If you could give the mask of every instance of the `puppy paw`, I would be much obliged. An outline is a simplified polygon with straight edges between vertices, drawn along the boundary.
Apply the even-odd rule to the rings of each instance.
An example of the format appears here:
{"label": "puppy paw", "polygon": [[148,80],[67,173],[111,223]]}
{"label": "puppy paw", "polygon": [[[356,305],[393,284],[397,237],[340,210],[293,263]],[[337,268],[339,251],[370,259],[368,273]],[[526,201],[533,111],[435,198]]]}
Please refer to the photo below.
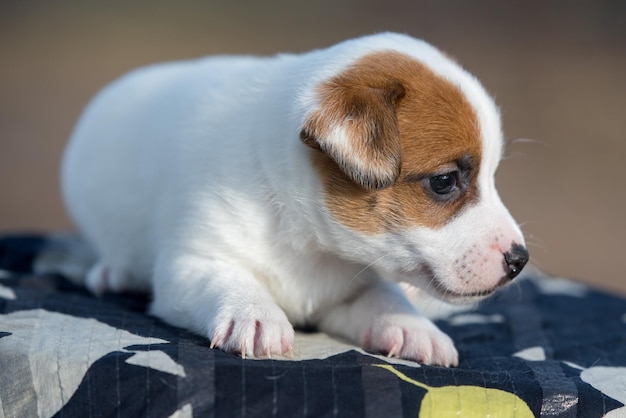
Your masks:
{"label": "puppy paw", "polygon": [[363,348],[384,353],[391,357],[396,357],[416,361],[422,364],[444,366],[449,367],[458,365],[458,354],[450,337],[443,333],[428,319],[414,315],[402,314],[386,315],[376,320],[365,333],[363,340]]}
{"label": "puppy paw", "polygon": [[116,292],[120,292],[124,291],[127,281],[127,277],[123,274],[114,270],[99,262],[92,267],[87,274],[85,285],[87,289],[97,296],[101,296],[108,291]]}
{"label": "puppy paw", "polygon": [[271,358],[272,355],[293,355],[294,330],[283,311],[276,306],[249,306],[241,309],[227,308],[221,310],[209,328],[209,337],[211,341],[211,348],[215,347],[228,352],[238,353],[243,357],[266,357]]}

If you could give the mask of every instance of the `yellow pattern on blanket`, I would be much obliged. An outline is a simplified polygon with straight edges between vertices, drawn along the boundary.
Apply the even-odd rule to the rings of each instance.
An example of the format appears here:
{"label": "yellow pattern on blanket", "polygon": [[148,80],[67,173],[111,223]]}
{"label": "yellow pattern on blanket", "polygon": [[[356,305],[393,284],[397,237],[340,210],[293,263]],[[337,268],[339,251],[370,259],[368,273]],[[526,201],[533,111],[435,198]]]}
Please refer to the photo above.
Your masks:
{"label": "yellow pattern on blanket", "polygon": [[419,418],[435,418],[462,417],[473,418],[496,417],[500,418],[513,417],[519,418],[534,417],[529,407],[524,401],[514,394],[497,389],[466,385],[456,386],[431,387],[410,378],[390,365],[374,365],[391,372],[404,381],[428,391],[422,401],[419,413]]}

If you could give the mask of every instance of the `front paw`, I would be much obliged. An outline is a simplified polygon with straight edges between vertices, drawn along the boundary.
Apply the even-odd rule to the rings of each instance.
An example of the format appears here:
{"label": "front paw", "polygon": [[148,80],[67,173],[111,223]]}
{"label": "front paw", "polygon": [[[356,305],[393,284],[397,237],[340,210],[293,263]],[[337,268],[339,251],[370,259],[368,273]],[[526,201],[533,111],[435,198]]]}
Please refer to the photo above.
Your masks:
{"label": "front paw", "polygon": [[364,335],[362,344],[364,348],[384,353],[391,357],[396,357],[416,361],[425,365],[458,366],[458,354],[451,339],[426,318],[408,314],[391,314],[380,317],[371,325]]}
{"label": "front paw", "polygon": [[240,307],[222,307],[209,326],[209,337],[211,341],[211,348],[216,347],[225,351],[241,354],[242,357],[270,357],[274,355],[288,355],[293,354],[294,330],[283,311],[276,306],[260,306],[258,305]]}

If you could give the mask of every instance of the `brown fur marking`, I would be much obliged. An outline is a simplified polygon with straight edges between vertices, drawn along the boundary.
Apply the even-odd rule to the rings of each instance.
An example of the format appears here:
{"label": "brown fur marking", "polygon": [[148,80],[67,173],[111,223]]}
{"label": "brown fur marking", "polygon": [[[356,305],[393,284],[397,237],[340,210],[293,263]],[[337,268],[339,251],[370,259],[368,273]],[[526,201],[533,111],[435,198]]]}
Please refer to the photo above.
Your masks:
{"label": "brown fur marking", "polygon": [[[348,72],[334,78],[320,88],[320,108],[308,117],[301,132],[301,138],[304,143],[314,148],[320,149],[330,155],[345,173],[355,182],[368,189],[379,189],[387,187],[394,183],[400,174],[401,164],[401,147],[396,116],[396,105],[404,95],[404,86],[392,79],[373,80],[372,74],[359,74],[355,77]],[[348,137],[350,149],[337,145],[331,138],[336,135],[335,128],[343,129]]]}
{"label": "brown fur marking", "polygon": [[[348,69],[319,87],[321,109],[311,115],[303,128],[301,139],[316,150],[312,152],[313,163],[319,172],[325,188],[326,202],[334,217],[349,228],[369,234],[398,230],[417,225],[435,228],[443,226],[465,206],[477,199],[476,181],[481,159],[481,142],[477,118],[473,109],[459,89],[434,73],[423,64],[401,53],[389,51],[376,53],[363,57]],[[456,200],[446,202],[437,201],[418,179],[433,176],[451,169],[457,169],[461,165],[470,166],[466,173],[467,187]],[[346,130],[351,152],[335,148],[327,139],[332,133],[332,127],[341,124]]]}

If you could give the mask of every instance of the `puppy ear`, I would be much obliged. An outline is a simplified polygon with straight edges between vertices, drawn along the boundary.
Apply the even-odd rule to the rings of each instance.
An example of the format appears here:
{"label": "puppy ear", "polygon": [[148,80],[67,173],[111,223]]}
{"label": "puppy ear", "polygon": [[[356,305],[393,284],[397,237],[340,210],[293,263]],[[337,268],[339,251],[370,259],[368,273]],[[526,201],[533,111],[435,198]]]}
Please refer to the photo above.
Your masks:
{"label": "puppy ear", "polygon": [[395,107],[406,92],[400,81],[386,80],[376,82],[346,77],[336,79],[322,85],[318,91],[320,100],[318,108],[309,114],[304,123],[300,135],[303,143],[327,154],[351,180],[369,190],[378,190],[391,186],[398,178],[401,168],[401,146]]}

